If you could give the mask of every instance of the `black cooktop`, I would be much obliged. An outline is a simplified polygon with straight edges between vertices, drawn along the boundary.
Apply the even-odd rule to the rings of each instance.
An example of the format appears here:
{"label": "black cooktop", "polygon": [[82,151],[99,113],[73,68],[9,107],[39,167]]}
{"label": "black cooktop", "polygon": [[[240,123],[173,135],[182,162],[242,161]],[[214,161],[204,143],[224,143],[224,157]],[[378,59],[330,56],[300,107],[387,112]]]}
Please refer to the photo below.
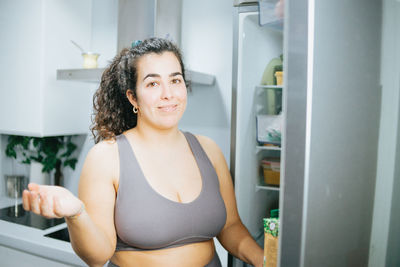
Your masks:
{"label": "black cooktop", "polygon": [[9,207],[0,209],[0,220],[3,220],[19,224],[36,228],[43,230],[60,224],[65,222],[64,218],[56,219],[48,219],[44,217],[37,215],[32,212],[28,212],[23,209],[22,204]]}

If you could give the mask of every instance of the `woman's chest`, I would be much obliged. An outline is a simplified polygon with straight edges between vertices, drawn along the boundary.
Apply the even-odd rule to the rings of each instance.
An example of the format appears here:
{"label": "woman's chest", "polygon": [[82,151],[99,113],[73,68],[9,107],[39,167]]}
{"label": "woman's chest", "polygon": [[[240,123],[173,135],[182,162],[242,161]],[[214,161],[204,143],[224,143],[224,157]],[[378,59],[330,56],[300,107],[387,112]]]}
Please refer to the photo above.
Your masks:
{"label": "woman's chest", "polygon": [[167,156],[155,156],[153,157],[149,156],[138,160],[143,178],[148,185],[156,192],[166,198],[178,202],[185,203],[193,201],[200,193],[202,189],[202,175],[195,158],[191,155],[186,155],[177,153]]}

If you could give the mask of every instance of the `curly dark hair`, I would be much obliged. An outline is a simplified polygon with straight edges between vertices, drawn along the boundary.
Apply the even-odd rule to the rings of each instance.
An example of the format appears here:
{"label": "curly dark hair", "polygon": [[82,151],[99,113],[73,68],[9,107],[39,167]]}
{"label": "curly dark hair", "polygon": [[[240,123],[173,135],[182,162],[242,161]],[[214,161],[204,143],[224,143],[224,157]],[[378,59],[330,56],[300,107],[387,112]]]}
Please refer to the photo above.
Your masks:
{"label": "curly dark hair", "polygon": [[126,95],[127,90],[132,90],[134,96],[136,96],[137,68],[137,63],[139,58],[147,54],[153,53],[160,54],[164,52],[171,52],[175,54],[180,64],[184,81],[186,83],[184,66],[181,53],[178,47],[169,40],[160,38],[150,38],[140,42],[136,42],[132,48],[124,48],[111,62],[102,75],[100,85],[93,97],[93,105],[94,113],[92,119],[91,131],[94,137],[95,144],[105,139],[113,139],[118,135],[129,129],[135,127],[137,123],[137,115],[132,112],[132,105],[129,101]]}

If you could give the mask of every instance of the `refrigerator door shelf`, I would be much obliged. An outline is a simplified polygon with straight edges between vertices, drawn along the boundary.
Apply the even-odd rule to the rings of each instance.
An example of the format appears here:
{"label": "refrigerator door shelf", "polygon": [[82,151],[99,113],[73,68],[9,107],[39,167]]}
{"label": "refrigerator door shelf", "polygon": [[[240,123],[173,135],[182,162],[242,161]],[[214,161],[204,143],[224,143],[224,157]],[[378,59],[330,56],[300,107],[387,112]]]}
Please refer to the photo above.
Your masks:
{"label": "refrigerator door shelf", "polygon": [[282,0],[260,0],[259,3],[259,22],[260,26],[267,26],[275,30],[279,31],[283,31],[283,13],[284,5]]}

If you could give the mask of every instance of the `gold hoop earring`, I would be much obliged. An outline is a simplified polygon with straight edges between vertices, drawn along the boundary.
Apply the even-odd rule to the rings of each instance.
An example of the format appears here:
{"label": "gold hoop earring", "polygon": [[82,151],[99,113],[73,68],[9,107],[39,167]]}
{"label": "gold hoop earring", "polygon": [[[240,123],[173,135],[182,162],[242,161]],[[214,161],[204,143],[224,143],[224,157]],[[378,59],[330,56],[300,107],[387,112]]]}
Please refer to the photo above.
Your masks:
{"label": "gold hoop earring", "polygon": [[138,112],[138,107],[137,109],[134,105],[133,108],[133,113],[137,114]]}

